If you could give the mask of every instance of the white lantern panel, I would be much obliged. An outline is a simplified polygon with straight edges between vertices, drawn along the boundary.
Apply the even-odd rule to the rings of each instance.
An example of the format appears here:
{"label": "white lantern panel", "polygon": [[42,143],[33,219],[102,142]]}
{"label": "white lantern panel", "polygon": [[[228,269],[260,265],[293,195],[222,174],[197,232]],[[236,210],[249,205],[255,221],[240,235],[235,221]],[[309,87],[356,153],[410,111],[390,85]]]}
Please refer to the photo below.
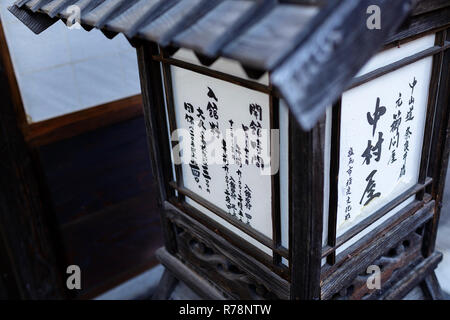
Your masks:
{"label": "white lantern panel", "polygon": [[[272,237],[272,181],[270,156],[271,148],[270,137],[271,119],[269,95],[218,79],[204,75],[182,68],[171,66],[173,92],[177,131],[171,138],[179,140],[179,151],[174,152],[176,161],[179,153],[184,187],[228,213],[232,217],[243,222],[270,238]],[[208,211],[199,209],[209,216]]]}
{"label": "white lantern panel", "polygon": [[432,64],[432,57],[429,57],[392,72],[346,92],[342,98],[338,191],[337,235],[340,235],[369,216],[417,183],[420,165]]}

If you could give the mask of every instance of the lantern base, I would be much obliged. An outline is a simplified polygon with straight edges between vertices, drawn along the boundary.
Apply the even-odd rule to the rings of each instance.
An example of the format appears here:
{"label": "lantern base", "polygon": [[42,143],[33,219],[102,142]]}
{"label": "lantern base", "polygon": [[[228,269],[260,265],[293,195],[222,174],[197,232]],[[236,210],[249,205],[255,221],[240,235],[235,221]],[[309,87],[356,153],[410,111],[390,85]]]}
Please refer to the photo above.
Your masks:
{"label": "lantern base", "polygon": [[[157,256],[159,260],[166,269],[163,275],[152,299],[155,300],[165,300],[169,299],[180,281],[184,282],[190,289],[202,299],[211,300],[222,300],[231,298],[227,294],[223,292],[211,283],[199,275],[174,256],[169,253],[165,248],[160,248],[157,252]],[[413,269],[409,274],[394,285],[384,297],[384,299],[391,300],[395,300],[400,299],[405,296],[417,286],[423,293],[423,297],[428,300],[440,300],[444,299],[444,294],[441,289],[434,270],[437,265],[442,259],[442,254],[436,252]]]}
{"label": "lantern base", "polygon": [[[158,258],[167,270],[162,279],[154,299],[168,299],[180,280],[202,299],[289,299],[289,282],[279,277],[250,256],[246,255],[237,248],[175,206],[166,203],[166,216],[174,229],[176,250],[173,254],[164,248],[158,250]],[[346,262],[331,274],[325,275],[322,284],[322,299],[402,299],[415,288],[419,286],[425,299],[439,299],[443,298],[434,270],[442,259],[442,254],[437,252],[425,257],[422,252],[425,224],[431,220],[434,214],[434,202],[431,202],[397,225],[396,229],[385,233],[383,237]],[[367,275],[363,272],[369,265],[378,265],[383,269],[381,277],[382,289],[369,291],[366,283]]]}

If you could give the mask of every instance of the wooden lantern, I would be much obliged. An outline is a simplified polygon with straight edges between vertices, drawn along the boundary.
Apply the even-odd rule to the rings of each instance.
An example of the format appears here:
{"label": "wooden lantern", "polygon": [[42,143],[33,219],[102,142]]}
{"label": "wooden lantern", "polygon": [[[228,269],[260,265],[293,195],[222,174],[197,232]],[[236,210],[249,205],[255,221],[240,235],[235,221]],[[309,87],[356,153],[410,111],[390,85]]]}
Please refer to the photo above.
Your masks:
{"label": "wooden lantern", "polygon": [[[159,198],[165,211],[161,218],[165,236],[165,247],[159,251],[159,259],[166,268],[157,297],[166,299],[177,280],[182,280],[203,298],[262,299],[399,299],[420,285],[427,297],[440,298],[440,292],[434,271],[442,256],[434,251],[434,247],[450,146],[447,137],[449,121],[449,104],[450,6],[446,1],[271,1],[243,0],[103,1],[20,1],[9,10],[38,33],[59,19],[68,19],[67,5],[79,5],[81,26],[101,28],[108,37],[123,32],[137,49],[152,163],[160,188]],[[217,160],[213,165],[207,150],[214,135]],[[367,21],[378,12],[381,18],[381,29]],[[380,287],[369,285],[378,275]]]}

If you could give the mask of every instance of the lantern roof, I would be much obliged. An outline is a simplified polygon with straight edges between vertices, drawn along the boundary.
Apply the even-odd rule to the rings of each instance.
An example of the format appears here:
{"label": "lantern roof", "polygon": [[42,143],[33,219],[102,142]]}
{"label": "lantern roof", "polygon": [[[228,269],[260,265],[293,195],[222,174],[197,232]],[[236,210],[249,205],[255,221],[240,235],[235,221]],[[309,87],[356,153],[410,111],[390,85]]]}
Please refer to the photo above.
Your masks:
{"label": "lantern roof", "polygon": [[[240,62],[250,76],[260,75],[265,71],[271,72],[271,82],[286,102],[293,114],[304,129],[311,129],[324,112],[345,89],[360,69],[383,44],[392,32],[397,29],[417,1],[411,0],[385,1],[375,0],[210,0],[18,0],[8,9],[37,35],[59,20],[75,19],[78,10],[81,25],[88,30],[95,28],[102,30],[107,37],[122,33],[129,39],[139,39],[155,42],[164,47],[193,49],[202,64],[209,65],[221,56]],[[381,28],[368,24],[372,16],[382,12],[383,24]]]}

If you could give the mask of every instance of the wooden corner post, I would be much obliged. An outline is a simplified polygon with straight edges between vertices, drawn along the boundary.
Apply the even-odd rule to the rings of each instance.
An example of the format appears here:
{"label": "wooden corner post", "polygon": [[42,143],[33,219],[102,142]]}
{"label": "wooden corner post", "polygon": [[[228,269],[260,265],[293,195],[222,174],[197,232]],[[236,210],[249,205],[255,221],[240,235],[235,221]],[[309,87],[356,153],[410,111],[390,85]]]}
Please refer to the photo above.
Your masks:
{"label": "wooden corner post", "polygon": [[291,285],[290,295],[292,300],[303,300],[320,299],[320,280],[321,264],[323,217],[324,157],[325,120],[321,122],[308,132],[303,131],[293,117],[290,117],[290,143],[290,158],[289,162],[290,188],[289,197],[290,211]]}

